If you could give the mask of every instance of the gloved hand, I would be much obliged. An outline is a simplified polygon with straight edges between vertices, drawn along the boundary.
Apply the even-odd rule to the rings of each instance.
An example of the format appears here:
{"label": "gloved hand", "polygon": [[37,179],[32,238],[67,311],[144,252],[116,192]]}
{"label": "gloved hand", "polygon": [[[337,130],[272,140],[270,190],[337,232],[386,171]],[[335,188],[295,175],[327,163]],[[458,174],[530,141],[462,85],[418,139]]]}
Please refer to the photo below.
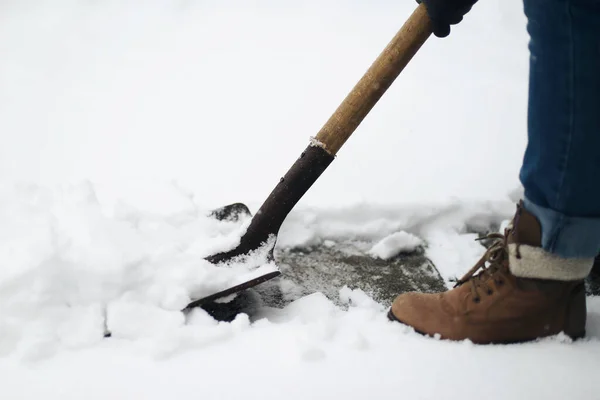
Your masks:
{"label": "gloved hand", "polygon": [[424,2],[429,16],[433,23],[433,32],[435,36],[442,38],[448,36],[450,32],[450,25],[455,25],[462,21],[464,15],[468,13],[477,0],[416,0],[419,4]]}

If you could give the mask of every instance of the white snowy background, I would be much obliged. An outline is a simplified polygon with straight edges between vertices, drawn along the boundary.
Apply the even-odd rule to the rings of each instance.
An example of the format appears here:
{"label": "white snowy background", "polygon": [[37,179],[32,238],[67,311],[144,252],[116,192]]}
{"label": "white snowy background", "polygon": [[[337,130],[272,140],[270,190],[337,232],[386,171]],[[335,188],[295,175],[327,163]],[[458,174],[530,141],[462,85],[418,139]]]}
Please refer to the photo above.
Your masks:
{"label": "white snowy background", "polygon": [[[255,210],[416,6],[412,0],[223,0],[154,0],[150,1],[66,0],[3,0],[0,5],[0,397],[8,399],[148,399],[173,398],[239,399],[462,398],[466,395],[501,399],[562,398],[597,398],[592,384],[600,366],[600,300],[589,297],[588,338],[573,344],[561,336],[523,345],[485,347],[427,339],[385,319],[385,309],[358,288],[342,289],[339,300],[350,307],[339,307],[317,292],[281,310],[265,310],[257,322],[242,315],[232,323],[217,323],[199,309],[186,317],[179,311],[191,298],[223,288],[239,279],[243,266],[220,270],[203,261],[203,257],[236,242],[241,226],[206,219],[207,210],[240,200]],[[525,146],[528,60],[526,22],[519,0],[482,0],[446,40],[431,38],[337,156],[336,160],[300,203],[282,229],[279,246],[296,246],[359,236],[373,241],[373,255],[384,258],[400,248],[427,241],[428,253],[446,280],[465,272],[483,252],[465,227],[498,223],[513,213],[518,171]],[[106,327],[114,334],[110,340],[102,338]]]}

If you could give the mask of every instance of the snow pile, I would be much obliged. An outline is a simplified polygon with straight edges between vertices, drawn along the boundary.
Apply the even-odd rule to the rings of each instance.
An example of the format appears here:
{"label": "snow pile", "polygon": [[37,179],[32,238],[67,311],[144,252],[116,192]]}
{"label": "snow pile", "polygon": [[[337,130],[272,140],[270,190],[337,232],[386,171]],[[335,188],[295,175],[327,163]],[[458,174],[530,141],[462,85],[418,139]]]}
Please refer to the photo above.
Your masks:
{"label": "snow pile", "polygon": [[[48,356],[64,348],[79,348],[98,344],[107,332],[114,337],[135,340],[169,334],[184,328],[188,322],[181,311],[191,300],[220,291],[258,275],[275,270],[276,266],[265,262],[264,255],[257,254],[244,263],[216,266],[204,261],[205,256],[236,246],[249,221],[220,222],[211,218],[195,204],[193,195],[176,187],[157,189],[152,193],[153,201],[138,199],[147,209],[123,201],[111,202],[112,208],[100,202],[91,183],[51,188],[32,185],[8,186],[0,190],[0,313],[0,353],[6,355],[14,353],[25,359]],[[441,251],[440,271],[448,281],[453,276],[444,272],[449,258],[440,245],[452,238],[459,244],[473,236],[463,232],[466,223],[489,225],[502,218],[497,214],[482,210],[502,210],[504,206],[491,207],[485,204],[478,206],[429,208],[395,211],[362,206],[362,213],[355,208],[347,210],[296,210],[280,234],[278,247],[292,247],[309,243],[329,243],[344,237],[371,243],[372,254],[385,258],[423,244],[416,234],[428,240],[434,256]],[[474,244],[472,254],[457,261],[456,269],[465,268],[463,262],[479,257],[482,247]],[[167,205],[174,211],[160,213],[147,210]]]}
{"label": "snow pile", "polygon": [[376,258],[380,258],[386,260],[391,258],[403,252],[412,252],[424,244],[421,239],[407,232],[401,231],[388,236],[383,239],[374,245],[369,252],[370,255]]}
{"label": "snow pile", "polygon": [[0,348],[4,355],[16,350],[27,359],[29,353],[51,353],[61,346],[69,348],[91,345],[101,340],[106,332],[134,339],[182,325],[185,319],[180,311],[193,299],[208,295],[242,282],[246,279],[276,269],[274,265],[265,263],[259,254],[247,263],[218,267],[203,260],[204,256],[235,246],[248,221],[237,224],[213,220],[193,209],[171,215],[152,215],[121,203],[112,216],[103,211],[90,183],[53,189],[30,186],[3,188],[0,192]]}
{"label": "snow pile", "polygon": [[371,204],[364,203],[342,207],[298,207],[292,211],[282,226],[278,239],[278,245],[285,248],[306,247],[323,244],[326,240],[341,241],[351,240],[362,241],[380,241],[396,232],[403,231],[429,242],[429,237],[440,229],[449,232],[486,232],[490,229],[494,230],[514,214],[515,204],[507,199],[491,201],[461,201],[455,200],[435,203],[405,204],[398,206]]}

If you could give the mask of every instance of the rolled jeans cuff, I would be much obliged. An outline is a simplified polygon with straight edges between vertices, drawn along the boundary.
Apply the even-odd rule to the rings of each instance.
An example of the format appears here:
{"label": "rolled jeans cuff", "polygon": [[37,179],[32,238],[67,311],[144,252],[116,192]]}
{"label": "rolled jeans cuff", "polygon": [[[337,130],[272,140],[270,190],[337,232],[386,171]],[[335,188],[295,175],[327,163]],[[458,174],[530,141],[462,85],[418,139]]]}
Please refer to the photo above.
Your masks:
{"label": "rolled jeans cuff", "polygon": [[530,212],[538,218],[542,229],[542,247],[545,251],[564,258],[588,258],[592,259],[597,256],[600,250],[600,218],[573,217],[565,215],[561,213],[538,205],[525,198],[524,201],[524,207]]}

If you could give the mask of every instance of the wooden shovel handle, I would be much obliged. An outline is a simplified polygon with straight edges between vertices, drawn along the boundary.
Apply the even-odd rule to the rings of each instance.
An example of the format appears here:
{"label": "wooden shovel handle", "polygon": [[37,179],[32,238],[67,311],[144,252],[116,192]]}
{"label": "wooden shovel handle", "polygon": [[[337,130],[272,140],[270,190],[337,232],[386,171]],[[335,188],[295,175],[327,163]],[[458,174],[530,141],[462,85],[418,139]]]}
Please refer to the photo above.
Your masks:
{"label": "wooden shovel handle", "polygon": [[432,26],[424,4],[420,4],[383,51],[317,134],[316,139],[322,144],[329,154],[335,155],[386,91],[432,33]]}

